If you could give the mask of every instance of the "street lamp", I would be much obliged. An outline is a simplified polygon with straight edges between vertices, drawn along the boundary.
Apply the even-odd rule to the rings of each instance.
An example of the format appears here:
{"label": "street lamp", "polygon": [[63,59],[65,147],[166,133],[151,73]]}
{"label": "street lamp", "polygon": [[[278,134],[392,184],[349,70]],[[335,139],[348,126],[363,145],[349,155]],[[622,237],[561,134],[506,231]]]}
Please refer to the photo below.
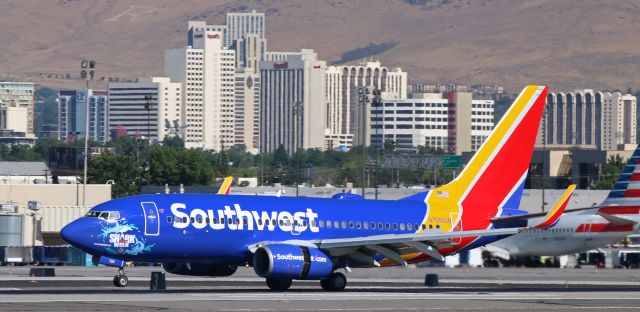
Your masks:
{"label": "street lamp", "polygon": [[84,145],[84,154],[83,158],[84,162],[83,175],[83,206],[86,206],[86,190],[87,178],[88,156],[88,147],[89,125],[89,111],[90,107],[89,96],[89,80],[93,80],[95,72],[96,62],[93,60],[88,61],[83,59],[81,62],[81,73],[80,71],[81,78],[85,80],[86,84],[85,83],[86,88],[85,99],[86,104],[85,111],[85,122]]}
{"label": "street lamp", "polygon": [[145,94],[145,108],[147,111],[147,134],[148,146],[147,153],[148,151],[146,168],[147,174],[147,192],[149,192],[150,186],[151,173],[150,172],[150,162],[151,158],[150,149],[151,145],[150,126],[150,117],[153,95],[151,94]]}
{"label": "street lamp", "polygon": [[293,107],[294,123],[294,144],[296,159],[296,166],[297,170],[296,181],[296,198],[299,194],[299,184],[300,168],[298,150],[301,147],[300,144],[299,134],[300,130],[300,116],[304,111],[303,103],[299,102],[296,102]]}

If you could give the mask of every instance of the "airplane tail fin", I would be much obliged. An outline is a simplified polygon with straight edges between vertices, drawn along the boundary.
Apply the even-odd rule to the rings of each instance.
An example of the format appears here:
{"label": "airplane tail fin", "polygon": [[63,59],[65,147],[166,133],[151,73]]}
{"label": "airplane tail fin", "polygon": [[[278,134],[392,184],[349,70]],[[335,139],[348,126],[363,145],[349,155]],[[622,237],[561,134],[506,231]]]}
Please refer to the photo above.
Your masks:
{"label": "airplane tail fin", "polygon": [[598,212],[612,215],[617,214],[640,214],[640,146],[638,146],[624,168],[610,192],[608,196],[601,204]]}
{"label": "airplane tail fin", "polygon": [[430,207],[438,206],[443,207],[458,207],[459,211],[450,213],[456,228],[474,229],[487,228],[490,224],[489,219],[499,216],[503,208],[518,209],[523,186],[529,167],[548,91],[546,86],[532,85],[525,87],[480,148],[458,176],[449,184],[436,188],[428,200]]}
{"label": "airplane tail fin", "polygon": [[559,219],[564,212],[568,204],[572,194],[576,187],[576,184],[571,184],[566,190],[559,200],[557,202],[553,209],[549,211],[549,212],[541,222],[532,228],[539,229],[546,228],[551,226],[555,224]]}
{"label": "airplane tail fin", "polygon": [[217,193],[217,194],[222,195],[226,195],[230,194],[231,186],[233,178],[233,176],[227,176],[224,180]]}

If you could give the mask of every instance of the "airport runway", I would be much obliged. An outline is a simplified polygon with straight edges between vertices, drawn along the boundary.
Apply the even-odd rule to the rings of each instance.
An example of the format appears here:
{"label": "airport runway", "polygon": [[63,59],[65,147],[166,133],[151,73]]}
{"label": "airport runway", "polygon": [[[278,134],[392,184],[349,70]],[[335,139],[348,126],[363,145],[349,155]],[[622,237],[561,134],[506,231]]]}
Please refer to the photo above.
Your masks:
{"label": "airport runway", "polygon": [[[323,292],[316,281],[295,282],[290,290],[284,293],[270,292],[261,278],[256,278],[251,269],[240,268],[235,276],[224,278],[185,277],[167,274],[167,291],[149,291],[149,276],[151,271],[160,271],[160,267],[143,267],[131,268],[127,272],[131,282],[127,288],[116,288],[110,282],[116,270],[108,268],[56,267],[56,277],[33,278],[28,276],[28,267],[0,267],[0,311],[142,311],[175,310],[198,311],[206,310],[229,311],[411,311],[433,310],[454,311],[555,311],[594,310],[619,311],[640,310],[640,270],[553,269],[393,268],[354,270],[348,274],[349,284],[344,292]],[[424,287],[423,282],[425,273],[439,274],[441,286],[432,288]]]}

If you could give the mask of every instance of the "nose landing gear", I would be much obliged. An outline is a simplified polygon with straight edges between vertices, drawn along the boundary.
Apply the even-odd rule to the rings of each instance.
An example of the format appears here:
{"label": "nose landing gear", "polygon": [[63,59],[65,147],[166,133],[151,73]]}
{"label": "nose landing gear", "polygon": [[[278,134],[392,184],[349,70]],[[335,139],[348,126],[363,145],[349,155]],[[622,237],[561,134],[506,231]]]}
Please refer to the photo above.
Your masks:
{"label": "nose landing gear", "polygon": [[116,287],[125,287],[127,286],[129,281],[125,274],[124,268],[119,268],[118,270],[118,274],[113,278],[113,282]]}

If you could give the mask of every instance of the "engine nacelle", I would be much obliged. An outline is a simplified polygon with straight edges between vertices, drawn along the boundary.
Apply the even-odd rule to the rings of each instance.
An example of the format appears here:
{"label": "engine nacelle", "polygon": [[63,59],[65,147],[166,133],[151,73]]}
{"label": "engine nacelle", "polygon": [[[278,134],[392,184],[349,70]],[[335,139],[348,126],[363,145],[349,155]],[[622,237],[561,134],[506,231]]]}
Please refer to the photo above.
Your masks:
{"label": "engine nacelle", "polygon": [[237,266],[232,265],[216,264],[211,263],[191,262],[167,262],[162,264],[163,268],[168,272],[174,274],[180,275],[201,276],[222,277],[226,276],[230,276],[236,272]]}
{"label": "engine nacelle", "polygon": [[329,277],[333,270],[333,263],[330,256],[317,248],[283,244],[273,244],[259,247],[254,254],[253,261],[253,265],[255,273],[263,278],[274,277],[287,278],[305,280],[316,280]]}

